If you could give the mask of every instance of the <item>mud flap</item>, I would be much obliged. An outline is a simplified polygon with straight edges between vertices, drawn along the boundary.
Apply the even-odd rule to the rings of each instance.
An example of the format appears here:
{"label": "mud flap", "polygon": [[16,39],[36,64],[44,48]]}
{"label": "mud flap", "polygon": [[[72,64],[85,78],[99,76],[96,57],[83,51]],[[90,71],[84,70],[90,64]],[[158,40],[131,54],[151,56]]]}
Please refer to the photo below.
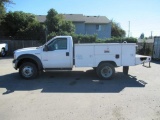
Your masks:
{"label": "mud flap", "polygon": [[123,66],[123,74],[128,75],[129,67],[130,66]]}

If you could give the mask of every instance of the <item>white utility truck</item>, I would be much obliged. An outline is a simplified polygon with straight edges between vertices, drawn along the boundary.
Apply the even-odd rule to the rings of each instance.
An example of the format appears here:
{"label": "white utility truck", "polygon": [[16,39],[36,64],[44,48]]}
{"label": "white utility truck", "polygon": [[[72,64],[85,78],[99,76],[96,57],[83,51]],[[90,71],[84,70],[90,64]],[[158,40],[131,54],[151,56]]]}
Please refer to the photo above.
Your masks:
{"label": "white utility truck", "polygon": [[73,41],[71,36],[58,36],[53,38],[52,39],[42,46],[38,47],[27,48],[21,49],[14,51],[14,55],[13,66],[16,70],[19,69],[19,72],[20,76],[26,79],[31,79],[36,77],[41,71],[62,70],[72,70],[73,67],[91,67],[95,69],[98,76],[102,79],[107,79],[112,78],[115,72],[115,67],[123,66],[124,68],[124,73],[128,74],[128,66],[133,66],[147,62],[151,62],[151,58],[150,56],[146,56],[136,55],[136,44],[134,43],[100,43],[78,44],[73,45]]}
{"label": "white utility truck", "polygon": [[8,49],[8,44],[4,43],[0,43],[0,55],[1,57],[5,57],[7,53]]}

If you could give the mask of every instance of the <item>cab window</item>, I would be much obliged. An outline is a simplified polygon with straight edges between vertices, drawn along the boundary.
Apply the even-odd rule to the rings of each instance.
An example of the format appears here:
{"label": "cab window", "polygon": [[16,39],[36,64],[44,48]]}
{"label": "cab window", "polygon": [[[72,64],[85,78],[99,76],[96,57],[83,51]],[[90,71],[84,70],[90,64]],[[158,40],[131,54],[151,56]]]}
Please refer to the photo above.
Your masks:
{"label": "cab window", "polygon": [[48,44],[48,51],[59,50],[66,50],[67,48],[67,38],[58,38],[54,40]]}

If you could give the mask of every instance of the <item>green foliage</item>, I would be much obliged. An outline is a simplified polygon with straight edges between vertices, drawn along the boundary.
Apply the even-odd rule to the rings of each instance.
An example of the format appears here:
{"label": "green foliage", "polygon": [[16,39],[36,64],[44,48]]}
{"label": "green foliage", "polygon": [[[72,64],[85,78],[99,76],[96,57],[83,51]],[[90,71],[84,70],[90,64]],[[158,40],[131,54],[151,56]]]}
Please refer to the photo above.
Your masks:
{"label": "green foliage", "polygon": [[17,32],[16,36],[21,36],[22,38],[23,40],[23,38],[27,39],[38,40],[44,40],[45,38],[45,31],[44,33],[45,29],[45,26],[40,24],[40,23],[36,21],[34,22],[29,24],[26,29],[22,30],[22,29]]}
{"label": "green foliage", "polygon": [[75,26],[73,25],[71,21],[67,21],[65,20],[63,15],[58,14],[58,12],[53,9],[51,9],[47,12],[49,13],[47,14],[45,23],[47,27],[48,31],[48,39],[49,39],[54,36],[59,35],[69,35],[73,34],[75,30]]}
{"label": "green foliage", "polygon": [[75,43],[95,43],[97,38],[97,36],[95,35],[82,35],[72,34],[74,44]]}
{"label": "green foliage", "polygon": [[69,21],[63,20],[61,25],[60,26],[60,32],[66,32],[71,34],[74,33],[75,29],[75,26],[71,23],[73,22]]}
{"label": "green foliage", "polygon": [[125,37],[126,33],[125,32],[119,25],[119,24],[113,21],[112,22],[111,35],[113,37]]}
{"label": "green foliage", "polygon": [[5,9],[3,4],[0,4],[0,17],[5,14]]}
{"label": "green foliage", "polygon": [[39,23],[36,19],[36,17],[32,14],[26,13],[19,11],[15,11],[17,12],[11,12],[7,13],[3,19],[1,26],[2,32],[3,30],[3,35],[6,36],[12,36],[12,38],[21,39],[44,39],[44,34],[41,32],[44,32],[44,26]]}
{"label": "green foliage", "polygon": [[55,9],[51,9],[47,12],[49,13],[47,14],[45,23],[47,27],[48,31],[48,35],[49,34],[53,32],[59,32],[59,27],[60,17],[58,15],[57,11],[53,10]]}
{"label": "green foliage", "polygon": [[9,3],[13,3],[12,0],[0,0],[0,4]]}
{"label": "green foliage", "polygon": [[35,19],[35,17],[33,15],[22,12],[9,12],[9,14],[8,12],[4,18],[4,21],[2,23],[2,28],[4,32],[4,35],[11,36],[15,36],[17,32],[21,30],[21,31],[25,29],[29,24],[30,23],[34,21]]}
{"label": "green foliage", "polygon": [[49,34],[48,33],[47,40],[53,39],[52,38],[58,35],[54,32],[53,32]]}
{"label": "green foliage", "polygon": [[0,26],[2,21],[2,20],[5,14],[5,8],[4,7],[0,5]]}
{"label": "green foliage", "polygon": [[143,32],[140,36],[140,39],[144,39],[145,37]]}
{"label": "green foliage", "polygon": [[116,37],[112,37],[114,38],[101,39],[97,39],[96,42],[99,43],[121,43],[125,42],[130,43],[136,43],[137,41],[137,39],[135,38],[129,37],[131,38],[124,38]]}
{"label": "green foliage", "polygon": [[137,54],[143,55],[152,56],[152,50],[150,46],[149,48],[149,43],[146,43],[145,39],[142,44],[142,48],[137,50]]}
{"label": "green foliage", "polygon": [[0,22],[1,24],[2,19],[4,16],[6,12],[5,4],[8,3],[10,4],[13,3],[12,0],[0,0]]}

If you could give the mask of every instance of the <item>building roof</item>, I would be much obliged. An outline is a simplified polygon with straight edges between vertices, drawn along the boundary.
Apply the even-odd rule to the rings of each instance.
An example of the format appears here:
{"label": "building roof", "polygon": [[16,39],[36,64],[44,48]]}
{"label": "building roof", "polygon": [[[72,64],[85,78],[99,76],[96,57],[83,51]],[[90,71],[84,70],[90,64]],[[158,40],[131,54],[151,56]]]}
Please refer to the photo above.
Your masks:
{"label": "building roof", "polygon": [[105,24],[105,23],[109,23],[110,21],[107,17],[103,16],[84,16],[85,20],[85,23],[96,23],[94,24],[98,23]]}
{"label": "building roof", "polygon": [[85,22],[85,18],[84,18],[83,14],[63,14],[64,18],[68,21],[77,22]]}
{"label": "building roof", "polygon": [[46,18],[46,15],[36,15],[37,20],[42,23],[45,22]]}
{"label": "building roof", "polygon": [[[107,17],[103,16],[85,16],[82,14],[62,14],[67,21],[78,22],[84,22],[90,24],[103,24],[110,23],[110,21]],[[38,21],[43,23],[46,19],[46,15],[38,15],[36,16]]]}

